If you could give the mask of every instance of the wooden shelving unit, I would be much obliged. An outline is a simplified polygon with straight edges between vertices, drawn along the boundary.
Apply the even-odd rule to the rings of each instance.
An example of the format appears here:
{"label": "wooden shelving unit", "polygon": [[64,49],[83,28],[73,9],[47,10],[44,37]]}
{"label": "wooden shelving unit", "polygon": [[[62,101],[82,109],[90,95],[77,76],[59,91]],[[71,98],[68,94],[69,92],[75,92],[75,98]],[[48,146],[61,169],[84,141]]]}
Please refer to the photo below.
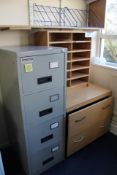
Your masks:
{"label": "wooden shelving unit", "polygon": [[43,31],[39,31],[34,34],[35,42],[36,45],[58,47],[63,47],[68,49],[67,66],[67,86],[69,87],[83,84],[88,85],[89,77],[90,60],[91,46],[91,38],[85,37],[85,31],[73,30],[47,30]]}

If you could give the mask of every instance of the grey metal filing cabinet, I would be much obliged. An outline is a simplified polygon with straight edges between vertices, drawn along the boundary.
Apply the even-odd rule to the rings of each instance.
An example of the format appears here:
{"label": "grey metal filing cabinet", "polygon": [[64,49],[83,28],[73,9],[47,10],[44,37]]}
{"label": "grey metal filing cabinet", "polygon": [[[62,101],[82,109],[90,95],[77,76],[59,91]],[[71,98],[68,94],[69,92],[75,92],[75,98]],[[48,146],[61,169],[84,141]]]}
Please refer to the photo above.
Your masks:
{"label": "grey metal filing cabinet", "polygon": [[4,105],[9,131],[9,135],[11,143],[13,144],[17,151],[20,156],[22,164],[27,175],[37,175],[44,171],[50,167],[64,159],[65,139],[65,101],[66,95],[65,91],[66,85],[66,49],[62,48],[43,47],[31,46],[25,47],[13,47],[0,49],[0,82],[1,86]]}

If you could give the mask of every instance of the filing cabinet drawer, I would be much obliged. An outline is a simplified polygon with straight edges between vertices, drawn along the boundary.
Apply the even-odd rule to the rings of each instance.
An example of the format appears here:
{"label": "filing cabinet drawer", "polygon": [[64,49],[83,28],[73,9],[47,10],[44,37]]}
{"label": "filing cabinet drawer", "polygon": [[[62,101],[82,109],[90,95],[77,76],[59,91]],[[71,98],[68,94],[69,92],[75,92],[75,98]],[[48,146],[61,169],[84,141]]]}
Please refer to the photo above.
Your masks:
{"label": "filing cabinet drawer", "polygon": [[44,171],[54,165],[60,161],[64,160],[64,146],[62,142],[60,141],[57,142],[48,147],[44,149],[43,149],[35,154],[31,155],[31,161],[32,171],[34,175],[40,175],[38,174]]}
{"label": "filing cabinet drawer", "polygon": [[49,120],[56,117],[63,115],[64,111],[64,105],[63,92],[63,88],[59,88],[61,89],[54,89],[48,90],[43,92],[30,95],[24,97],[25,115],[25,120],[27,124],[34,125],[36,123],[40,124],[41,123]]}
{"label": "filing cabinet drawer", "polygon": [[53,87],[64,86],[64,65],[64,57],[65,57],[64,53],[60,53],[58,54],[42,55],[30,57],[21,58],[21,73],[22,83],[23,93],[26,94],[39,91],[42,91],[53,88]]}
{"label": "filing cabinet drawer", "polygon": [[28,133],[28,139],[30,152],[33,153],[39,151],[40,149],[48,147],[48,146],[57,141],[60,139],[64,141],[64,136],[65,138],[64,131],[65,133],[64,128],[64,118],[62,117],[58,117],[58,118],[50,120],[50,121],[42,123],[41,125],[36,124],[31,126],[27,127]]}
{"label": "filing cabinet drawer", "polygon": [[102,101],[90,106],[78,111],[73,113],[69,115],[68,116],[68,134],[70,137],[80,132],[84,129],[91,127],[96,124],[100,125],[100,127],[104,125],[107,126],[107,123],[109,123],[112,116],[112,97],[111,97]]}

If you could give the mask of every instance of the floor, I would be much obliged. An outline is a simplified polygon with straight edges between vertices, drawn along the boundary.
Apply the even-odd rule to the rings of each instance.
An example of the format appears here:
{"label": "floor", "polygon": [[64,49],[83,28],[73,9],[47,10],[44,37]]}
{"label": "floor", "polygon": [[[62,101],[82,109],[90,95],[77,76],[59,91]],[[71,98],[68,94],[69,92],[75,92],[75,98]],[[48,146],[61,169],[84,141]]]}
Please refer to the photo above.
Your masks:
{"label": "floor", "polygon": [[[107,133],[107,134],[100,138],[83,149],[75,154],[68,158],[64,161],[58,164],[50,169],[41,175],[117,175],[117,137],[111,134],[112,133]],[[7,149],[2,152],[5,169],[6,175],[25,175],[25,174],[21,168],[20,163],[19,165],[18,160],[17,158],[10,149]]]}

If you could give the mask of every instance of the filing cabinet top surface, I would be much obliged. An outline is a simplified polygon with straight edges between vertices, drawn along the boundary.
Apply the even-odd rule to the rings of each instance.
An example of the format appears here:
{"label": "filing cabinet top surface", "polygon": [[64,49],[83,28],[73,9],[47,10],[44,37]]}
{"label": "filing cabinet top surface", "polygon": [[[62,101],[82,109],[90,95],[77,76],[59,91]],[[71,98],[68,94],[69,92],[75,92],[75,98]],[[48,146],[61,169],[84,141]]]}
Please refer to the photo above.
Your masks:
{"label": "filing cabinet top surface", "polygon": [[83,86],[81,87],[77,86],[69,88],[67,88],[67,112],[70,112],[76,109],[84,106],[89,104],[106,97],[109,96],[113,95],[112,94],[110,90],[104,88],[94,84],[91,84],[91,83],[87,86]]}
{"label": "filing cabinet top surface", "polygon": [[2,49],[2,51],[6,51],[15,53],[20,57],[31,56],[36,55],[34,56],[38,55],[51,54],[63,52],[65,52],[68,50],[65,48],[59,47],[55,47],[39,46],[11,46],[9,47],[4,47],[0,48],[0,52]]}

